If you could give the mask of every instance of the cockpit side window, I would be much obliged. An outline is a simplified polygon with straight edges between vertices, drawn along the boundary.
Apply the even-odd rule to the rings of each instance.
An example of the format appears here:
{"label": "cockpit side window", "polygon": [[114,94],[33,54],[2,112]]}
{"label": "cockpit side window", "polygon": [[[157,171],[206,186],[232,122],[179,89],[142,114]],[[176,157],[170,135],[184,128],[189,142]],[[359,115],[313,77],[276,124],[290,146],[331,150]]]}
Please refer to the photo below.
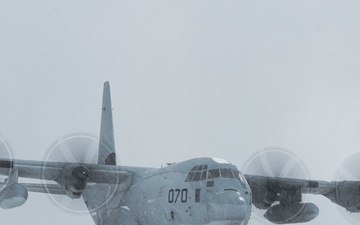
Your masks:
{"label": "cockpit side window", "polygon": [[189,172],[189,173],[185,181],[186,182],[190,182],[192,179],[195,173],[196,172]]}
{"label": "cockpit side window", "polygon": [[233,170],[234,177],[237,179],[241,180],[240,173],[237,171]]}
{"label": "cockpit side window", "polygon": [[206,165],[197,165],[192,168],[187,177],[185,180],[185,182],[196,181],[204,180],[206,179],[207,171],[208,166]]}
{"label": "cockpit side window", "polygon": [[233,170],[234,177],[242,182],[245,182],[245,179],[243,175],[238,171]]}
{"label": "cockpit side window", "polygon": [[235,175],[236,179],[239,179],[241,184],[242,185],[244,189],[248,189],[249,187],[248,188],[247,183],[245,177],[238,171],[233,171],[234,175]]}
{"label": "cockpit side window", "polygon": [[220,169],[220,173],[222,178],[234,178],[234,176],[231,169]]}

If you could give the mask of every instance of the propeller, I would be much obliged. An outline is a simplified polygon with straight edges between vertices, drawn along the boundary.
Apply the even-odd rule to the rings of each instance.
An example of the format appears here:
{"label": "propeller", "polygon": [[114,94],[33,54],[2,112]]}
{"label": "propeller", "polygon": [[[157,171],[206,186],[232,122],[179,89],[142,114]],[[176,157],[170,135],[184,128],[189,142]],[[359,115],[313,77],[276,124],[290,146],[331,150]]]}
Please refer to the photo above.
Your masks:
{"label": "propeller", "polygon": [[[339,169],[336,177],[336,181],[360,181],[360,153],[355,153],[344,160]],[[343,209],[344,208],[339,208],[339,211],[340,209],[342,215],[353,224],[360,224],[360,213],[350,213]],[[360,197],[356,196],[357,199],[358,197],[360,202]]]}
{"label": "propeller", "polygon": [[57,162],[78,163],[97,164],[98,154],[99,140],[93,135],[87,134],[83,134],[74,134],[66,136],[63,138],[58,140],[51,145],[48,152],[46,156],[45,162]]}
{"label": "propeller", "polygon": [[[293,154],[289,151],[282,148],[272,147],[274,148],[267,148],[254,154],[247,162],[247,163],[242,170],[244,174],[253,175],[265,176],[279,178],[290,178],[307,179],[308,175],[307,171],[302,162]],[[265,211],[262,211],[253,206],[252,214],[255,215],[255,219],[264,223],[271,223],[263,217]]]}
{"label": "propeller", "polygon": [[11,168],[12,162],[11,164],[12,157],[10,148],[9,144],[5,141],[5,139],[0,136],[0,171],[2,170],[6,171],[4,173],[0,173],[0,192],[1,192],[9,178],[11,173]]}
{"label": "propeller", "polygon": [[[94,135],[84,134],[72,134],[60,139],[51,145],[45,159],[44,174],[48,168],[47,165],[48,162],[58,162],[73,163],[78,164],[75,166],[65,167],[60,175],[66,177],[63,182],[67,182],[69,176],[74,179],[74,188],[78,188],[83,193],[87,191],[87,189],[91,189],[93,184],[88,184],[87,181],[91,173],[85,164],[98,164],[98,158],[99,140]],[[75,199],[81,196],[74,196],[73,199],[66,195],[49,194],[50,198],[55,202],[55,204],[66,210],[73,212],[84,212],[88,213],[88,210],[96,210],[87,208],[82,198]],[[108,197],[101,200],[101,203],[96,206],[100,207],[108,201],[111,197],[111,195],[107,195]],[[45,181],[45,186],[49,192],[53,183]],[[64,186],[68,186],[65,183]]]}

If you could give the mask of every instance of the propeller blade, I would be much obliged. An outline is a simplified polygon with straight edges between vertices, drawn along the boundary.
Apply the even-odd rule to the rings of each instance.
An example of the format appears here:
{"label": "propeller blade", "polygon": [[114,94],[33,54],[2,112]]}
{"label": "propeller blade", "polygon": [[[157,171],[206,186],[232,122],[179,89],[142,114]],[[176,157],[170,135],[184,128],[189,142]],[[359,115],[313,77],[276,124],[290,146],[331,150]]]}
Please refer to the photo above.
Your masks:
{"label": "propeller blade", "polygon": [[[9,145],[5,140],[5,139],[0,136],[0,158],[2,159],[0,162],[0,193],[5,186],[5,185],[9,180],[11,172],[12,165],[12,161],[11,149]],[[2,169],[3,171],[3,172],[1,171]]]}
{"label": "propeller blade", "polygon": [[[340,182],[343,181],[360,181],[360,153],[355,153],[344,160],[340,167],[340,168],[336,177],[336,180]],[[339,207],[339,210],[343,217],[353,224],[360,224],[360,213],[350,213],[345,210],[341,207]],[[360,200],[359,196],[354,196],[354,198],[358,198],[358,202]]]}
{"label": "propeller blade", "polygon": [[80,163],[93,164],[97,164],[98,150],[99,143],[98,139],[91,135],[85,134],[74,134],[65,137],[55,142],[50,148],[45,160],[47,162],[59,162],[59,161],[63,162]]}
{"label": "propeller blade", "polygon": [[305,179],[309,178],[306,169],[301,161],[288,151],[280,148],[268,148],[255,154],[249,159],[247,163],[243,168],[243,173],[246,174],[274,177],[290,178]]}
{"label": "propeller blade", "polygon": [[[267,148],[255,154],[248,160],[246,165],[244,166],[242,170],[244,174],[253,175],[272,177],[279,178],[288,178],[307,179],[308,175],[307,171],[302,162],[289,151],[281,148]],[[264,211],[258,209],[254,206],[252,206],[252,215],[255,215],[254,218],[264,224],[272,224],[268,220],[264,218]]]}
{"label": "propeller blade", "polygon": [[[47,162],[64,162],[84,164],[97,164],[99,143],[98,139],[95,136],[87,134],[72,134],[74,135],[69,135],[57,141],[50,147],[47,155],[45,159],[44,174],[46,173],[47,166]],[[54,202],[57,205],[66,210],[73,212],[84,212],[88,213],[86,206],[82,197],[78,199],[72,199],[65,195],[58,195],[49,193],[50,197]],[[77,188],[86,190],[87,188],[85,184],[90,175],[90,171],[86,167],[78,166],[72,172],[72,176],[79,182],[74,184]],[[46,187],[49,183],[45,183]]]}

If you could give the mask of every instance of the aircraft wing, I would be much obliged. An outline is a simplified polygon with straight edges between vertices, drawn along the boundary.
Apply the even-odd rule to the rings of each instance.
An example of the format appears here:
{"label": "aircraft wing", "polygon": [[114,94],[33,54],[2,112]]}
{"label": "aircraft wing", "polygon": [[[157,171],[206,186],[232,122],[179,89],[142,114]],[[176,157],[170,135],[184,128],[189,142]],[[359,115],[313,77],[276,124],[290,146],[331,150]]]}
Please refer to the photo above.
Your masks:
{"label": "aircraft wing", "polygon": [[110,165],[86,164],[75,163],[55,162],[32,161],[28,160],[17,160],[11,161],[3,159],[0,159],[0,175],[8,175],[12,171],[16,171],[18,177],[30,178],[44,180],[49,180],[58,181],[64,173],[68,171],[72,173],[73,176],[77,171],[83,173],[88,173],[87,182],[94,183],[104,183],[115,184],[121,182],[121,180],[126,178],[130,176],[129,172],[121,171],[116,166]]}
{"label": "aircraft wing", "polygon": [[[27,191],[56,194],[63,194],[67,195],[71,198],[79,198],[89,183],[98,184],[121,184],[118,186],[124,189],[129,187],[131,179],[131,174],[125,171],[121,171],[118,166],[112,165],[84,164],[78,163],[50,162],[23,160],[15,160],[11,161],[6,159],[0,159],[0,175],[7,176],[7,182],[0,185],[4,186],[2,187],[16,185],[10,188],[24,193],[24,187]],[[41,183],[36,183],[18,184],[18,177],[49,181],[54,181],[57,183],[51,183],[47,182]],[[16,193],[14,194],[9,194],[10,197],[15,197]]]}
{"label": "aircraft wing", "polygon": [[288,178],[282,178],[254,175],[244,175],[252,191],[252,201],[254,206],[258,208],[267,210],[263,217],[274,223],[288,223],[307,222],[315,218],[318,214],[319,210],[315,204],[302,202],[302,194],[313,194],[322,195],[328,198],[334,203],[339,205],[351,212],[360,212],[360,181],[332,181],[312,180]]}

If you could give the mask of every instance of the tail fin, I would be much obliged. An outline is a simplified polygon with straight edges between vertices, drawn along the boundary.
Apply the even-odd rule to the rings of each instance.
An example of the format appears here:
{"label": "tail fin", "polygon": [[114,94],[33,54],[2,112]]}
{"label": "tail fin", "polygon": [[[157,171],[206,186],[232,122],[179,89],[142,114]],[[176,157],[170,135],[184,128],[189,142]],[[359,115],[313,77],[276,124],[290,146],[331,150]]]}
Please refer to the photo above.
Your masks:
{"label": "tail fin", "polygon": [[105,165],[116,165],[116,158],[115,147],[114,134],[112,114],[111,98],[110,91],[110,86],[107,80],[104,84],[103,92],[102,109],[101,121],[100,134],[100,138],[98,158],[98,164]]}

